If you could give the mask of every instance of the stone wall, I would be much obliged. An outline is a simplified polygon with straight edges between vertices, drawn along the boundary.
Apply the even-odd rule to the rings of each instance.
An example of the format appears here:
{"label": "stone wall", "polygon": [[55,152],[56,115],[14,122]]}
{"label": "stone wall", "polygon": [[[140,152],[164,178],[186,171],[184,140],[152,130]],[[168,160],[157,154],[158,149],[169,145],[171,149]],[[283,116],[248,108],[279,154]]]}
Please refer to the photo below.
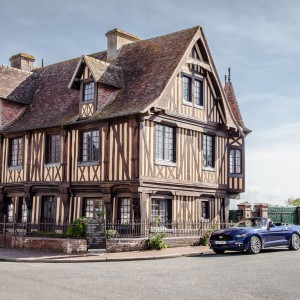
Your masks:
{"label": "stone wall", "polygon": [[[17,248],[29,250],[46,251],[61,253],[75,254],[87,252],[87,247],[86,240],[84,239],[45,238],[41,237],[12,237],[11,244],[11,248]],[[147,239],[143,238],[139,238],[129,239],[122,238],[118,239],[107,239],[107,252],[111,253],[118,252],[136,251],[148,249],[147,244]],[[199,237],[172,237],[168,238],[165,238],[164,241],[169,248],[175,247],[195,245],[199,242]]]}

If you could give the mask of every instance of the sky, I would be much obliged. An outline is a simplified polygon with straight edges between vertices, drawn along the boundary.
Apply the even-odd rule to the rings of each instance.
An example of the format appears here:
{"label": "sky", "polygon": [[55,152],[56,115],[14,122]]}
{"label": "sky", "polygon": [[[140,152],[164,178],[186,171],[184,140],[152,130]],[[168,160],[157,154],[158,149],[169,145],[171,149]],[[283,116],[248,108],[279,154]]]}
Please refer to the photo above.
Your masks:
{"label": "sky", "polygon": [[245,125],[253,131],[246,139],[246,191],[238,201],[233,201],[233,205],[246,201],[253,204],[262,202],[282,206],[289,197],[300,197],[300,120],[299,77],[300,63],[300,0],[180,0],[144,0],[112,0],[108,1],[94,0],[53,0],[49,1],[33,0],[0,0],[0,65],[10,65],[9,59],[12,55],[22,52],[36,56],[36,66],[41,65],[42,58],[45,65],[106,49],[106,32],[114,28],[119,28],[145,39],[199,25],[203,27],[219,76],[223,81],[228,67],[231,67],[231,77]]}

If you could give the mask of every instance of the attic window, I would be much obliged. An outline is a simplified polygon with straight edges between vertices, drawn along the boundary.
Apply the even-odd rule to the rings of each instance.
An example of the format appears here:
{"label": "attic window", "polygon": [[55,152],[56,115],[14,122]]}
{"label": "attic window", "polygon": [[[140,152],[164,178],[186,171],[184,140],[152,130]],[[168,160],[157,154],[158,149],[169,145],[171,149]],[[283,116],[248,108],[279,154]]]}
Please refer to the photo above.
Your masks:
{"label": "attic window", "polygon": [[84,83],[83,86],[83,102],[93,101],[94,99],[94,82],[90,82],[88,83]]}

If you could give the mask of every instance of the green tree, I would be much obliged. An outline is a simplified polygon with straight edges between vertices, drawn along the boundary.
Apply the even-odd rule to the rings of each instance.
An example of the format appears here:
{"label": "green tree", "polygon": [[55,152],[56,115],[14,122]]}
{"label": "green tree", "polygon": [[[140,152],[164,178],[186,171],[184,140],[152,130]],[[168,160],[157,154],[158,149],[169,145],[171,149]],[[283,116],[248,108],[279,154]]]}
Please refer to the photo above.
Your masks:
{"label": "green tree", "polygon": [[300,206],[300,198],[296,198],[290,197],[286,202],[287,205],[290,206]]}

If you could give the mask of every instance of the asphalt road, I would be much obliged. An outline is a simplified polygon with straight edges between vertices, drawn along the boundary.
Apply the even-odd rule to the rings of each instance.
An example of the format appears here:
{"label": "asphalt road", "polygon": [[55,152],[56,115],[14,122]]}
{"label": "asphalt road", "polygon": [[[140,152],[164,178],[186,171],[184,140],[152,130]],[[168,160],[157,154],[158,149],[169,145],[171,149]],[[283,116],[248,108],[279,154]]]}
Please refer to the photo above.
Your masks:
{"label": "asphalt road", "polygon": [[29,300],[41,299],[45,300],[52,299],[102,299],[214,299],[300,299],[300,251],[276,250],[269,250],[257,255],[249,255],[237,253],[230,253],[222,255],[204,255],[197,257],[187,257],[147,261],[117,262],[49,264],[45,263],[16,263],[0,262],[0,300],[16,299]]}

